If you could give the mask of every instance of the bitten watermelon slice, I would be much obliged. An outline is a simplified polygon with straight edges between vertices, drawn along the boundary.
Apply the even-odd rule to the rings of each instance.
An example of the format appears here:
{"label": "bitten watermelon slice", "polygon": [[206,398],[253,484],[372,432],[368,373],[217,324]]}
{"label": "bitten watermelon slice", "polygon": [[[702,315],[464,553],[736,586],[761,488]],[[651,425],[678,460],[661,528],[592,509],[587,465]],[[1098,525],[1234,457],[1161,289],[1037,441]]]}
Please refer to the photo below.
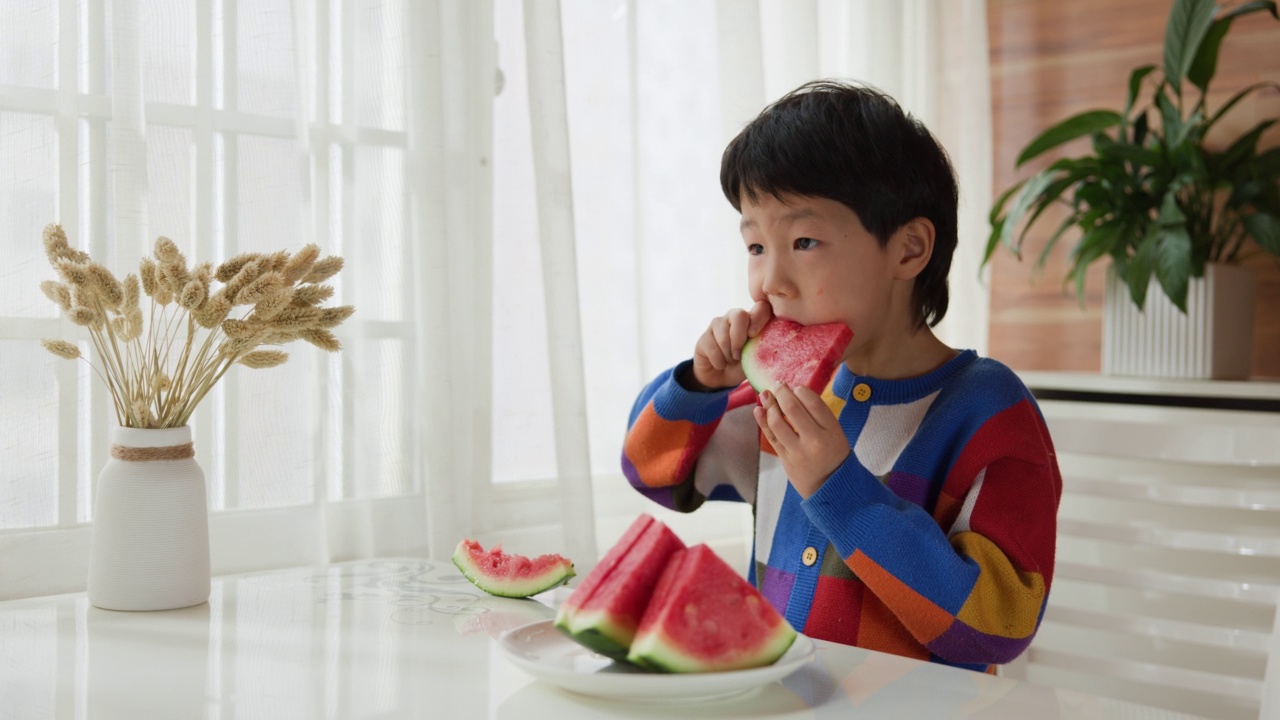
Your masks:
{"label": "bitten watermelon slice", "polygon": [[796,638],[796,632],[760,593],[703,543],[676,553],[665,569],[634,638],[627,660],[644,667],[671,672],[715,672],[771,665],[786,652]]}
{"label": "bitten watermelon slice", "polygon": [[620,539],[560,607],[555,624],[579,643],[601,654],[620,660],[625,658],[650,597],[670,557],[686,546],[665,524],[643,513],[631,525]]}
{"label": "bitten watermelon slice", "polygon": [[803,386],[821,394],[853,336],[853,332],[844,324],[838,322],[807,326],[792,321],[775,318],[767,323],[760,333],[746,342],[742,351],[742,367],[751,386],[758,392],[773,388],[777,383],[782,382],[793,388]]}
{"label": "bitten watermelon slice", "polygon": [[452,557],[453,562],[471,582],[481,589],[491,594],[504,597],[523,598],[548,590],[566,582],[576,575],[572,561],[557,554],[545,554],[532,558],[503,552],[500,544],[487,551],[476,541],[463,538]]}

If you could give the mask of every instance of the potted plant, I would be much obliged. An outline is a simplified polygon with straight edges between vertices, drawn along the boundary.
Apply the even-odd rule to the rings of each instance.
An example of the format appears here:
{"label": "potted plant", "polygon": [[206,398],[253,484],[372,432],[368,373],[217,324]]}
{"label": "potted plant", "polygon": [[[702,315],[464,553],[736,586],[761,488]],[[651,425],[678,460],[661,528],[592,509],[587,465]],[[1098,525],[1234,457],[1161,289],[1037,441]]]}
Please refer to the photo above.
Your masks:
{"label": "potted plant", "polygon": [[43,339],[44,347],[59,357],[86,361],[107,386],[118,425],[112,431],[111,457],[98,475],[89,558],[88,595],[93,606],[116,610],[155,610],[185,607],[206,602],[210,591],[210,558],[204,475],[194,459],[189,422],[197,405],[235,364],[262,370],[285,363],[288,354],[273,348],[299,339],[331,353],[341,347],[332,331],[354,313],[353,306],[321,307],[335,292],[326,282],[344,267],[341,256],[320,257],[319,247],[309,244],[297,252],[245,253],[216,266],[207,261],[191,266],[173,242],[163,236],[156,241],[153,257],[142,257],[137,273],[121,279],[86,253],[71,246],[60,225],[48,225],[42,235],[47,258],[61,279],[42,281],[40,288],[74,324],[83,327],[94,352],[93,361],[83,355],[79,345],[60,339]]}
{"label": "potted plant", "polygon": [[[1209,143],[1210,130],[1241,100],[1271,81],[1249,85],[1214,110],[1206,102],[1222,41],[1235,18],[1264,10],[1280,20],[1274,0],[1257,0],[1222,9],[1211,0],[1175,0],[1166,26],[1162,68],[1147,64],[1132,70],[1123,111],[1093,110],[1077,114],[1044,131],[1024,148],[1016,160],[1019,166],[1076,138],[1091,137],[1091,151],[1078,157],[1064,157],[999,195],[990,214],[991,232],[985,247],[984,266],[1001,244],[1019,256],[1028,231],[1051,205],[1066,207],[1066,215],[1048,238],[1035,266],[1038,271],[1060,239],[1073,230],[1079,233],[1065,280],[1083,300],[1086,272],[1094,262],[1111,259],[1103,344],[1103,372],[1209,377],[1248,376],[1252,340],[1252,275],[1236,266],[1255,247],[1280,257],[1280,148],[1258,150],[1259,138],[1277,119],[1265,119],[1233,140]],[[1125,361],[1128,345],[1189,346],[1200,355],[1186,363],[1168,358]],[[1249,338],[1228,340],[1226,347],[1241,357],[1234,359],[1196,339],[1199,327],[1214,323],[1243,329]],[[1194,302],[1191,313],[1210,312],[1209,318],[1188,317],[1188,299],[1213,298],[1207,311]],[[1241,310],[1223,313],[1222,303],[1229,295],[1243,296]],[[1183,342],[1140,338],[1148,332],[1184,334]],[[1208,282],[1233,270],[1244,275],[1206,288]],[[1151,322],[1166,327],[1163,331],[1136,327]]]}

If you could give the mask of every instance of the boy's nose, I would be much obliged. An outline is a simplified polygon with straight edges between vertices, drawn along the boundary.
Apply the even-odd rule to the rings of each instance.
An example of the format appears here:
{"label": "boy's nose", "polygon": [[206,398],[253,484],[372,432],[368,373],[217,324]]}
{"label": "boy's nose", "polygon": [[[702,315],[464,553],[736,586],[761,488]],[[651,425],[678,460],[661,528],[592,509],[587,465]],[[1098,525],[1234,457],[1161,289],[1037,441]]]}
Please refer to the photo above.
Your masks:
{"label": "boy's nose", "polygon": [[768,296],[785,297],[792,295],[793,288],[786,268],[781,263],[775,262],[766,262],[763,269],[761,290]]}

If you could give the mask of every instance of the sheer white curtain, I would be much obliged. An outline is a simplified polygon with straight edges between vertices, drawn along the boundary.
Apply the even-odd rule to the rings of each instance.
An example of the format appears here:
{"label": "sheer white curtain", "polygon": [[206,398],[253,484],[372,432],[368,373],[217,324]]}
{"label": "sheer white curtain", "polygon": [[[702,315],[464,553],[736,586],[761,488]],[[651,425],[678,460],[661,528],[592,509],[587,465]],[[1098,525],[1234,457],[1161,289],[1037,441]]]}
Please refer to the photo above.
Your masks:
{"label": "sheer white curtain", "polygon": [[[980,0],[847,3],[821,0],[154,0],[0,0],[0,287],[0,598],[83,588],[94,478],[104,460],[110,416],[103,387],[85,366],[56,359],[39,348],[39,337],[87,340],[40,293],[37,282],[53,276],[40,250],[40,227],[60,221],[75,244],[124,274],[161,234],[173,238],[189,259],[218,261],[247,250],[295,249],[310,241],[347,260],[334,301],[356,305],[357,314],[340,328],[344,349],[331,356],[301,345],[279,369],[233,371],[193,418],[198,458],[209,480],[214,570],[228,572],[377,555],[448,555],[461,536],[503,542],[515,552],[564,552],[586,568],[644,505],[619,476],[618,459],[627,412],[640,384],[685,356],[710,317],[746,302],[745,275],[733,212],[718,191],[718,161],[726,140],[769,101],[808,78],[836,76],[867,80],[894,93],[941,135],[960,171],[965,209],[947,339],[982,349],[986,302],[974,271],[990,180],[984,7]],[[746,509],[723,507],[672,520],[682,535],[745,554]]]}

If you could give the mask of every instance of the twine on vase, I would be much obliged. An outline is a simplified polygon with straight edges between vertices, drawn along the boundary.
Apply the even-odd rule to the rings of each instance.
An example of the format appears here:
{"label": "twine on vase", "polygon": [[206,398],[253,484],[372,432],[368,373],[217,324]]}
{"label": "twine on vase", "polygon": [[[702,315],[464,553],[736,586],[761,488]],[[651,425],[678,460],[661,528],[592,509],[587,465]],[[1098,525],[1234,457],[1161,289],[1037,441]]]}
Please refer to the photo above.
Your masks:
{"label": "twine on vase", "polygon": [[115,459],[130,461],[152,461],[189,459],[194,457],[193,443],[189,442],[184,444],[164,447],[128,447],[116,444],[111,446],[111,456]]}

